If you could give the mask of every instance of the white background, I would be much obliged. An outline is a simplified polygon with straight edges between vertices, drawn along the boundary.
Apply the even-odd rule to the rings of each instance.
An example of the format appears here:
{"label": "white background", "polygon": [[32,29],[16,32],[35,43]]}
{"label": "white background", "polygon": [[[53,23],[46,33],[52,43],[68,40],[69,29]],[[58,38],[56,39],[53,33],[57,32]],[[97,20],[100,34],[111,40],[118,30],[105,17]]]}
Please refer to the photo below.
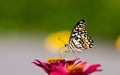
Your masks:
{"label": "white background", "polygon": [[[0,42],[0,75],[48,75],[45,73],[38,67],[33,64],[32,65],[32,61],[34,61],[34,59],[38,59],[42,61],[47,61],[45,60],[49,57],[57,57],[58,55],[59,54],[55,54],[48,51],[44,48],[43,44],[40,40],[32,39],[1,39]],[[102,66],[103,72],[97,72],[90,75],[119,75],[120,73],[120,53],[115,49],[114,44],[115,46],[114,42],[105,42],[102,40],[100,41],[96,41],[95,45],[92,49],[88,50],[83,53],[77,53],[77,56],[81,58],[81,60],[88,61],[88,65],[96,63],[100,63]],[[65,58],[69,59],[74,58],[71,54],[66,54],[69,55]]]}

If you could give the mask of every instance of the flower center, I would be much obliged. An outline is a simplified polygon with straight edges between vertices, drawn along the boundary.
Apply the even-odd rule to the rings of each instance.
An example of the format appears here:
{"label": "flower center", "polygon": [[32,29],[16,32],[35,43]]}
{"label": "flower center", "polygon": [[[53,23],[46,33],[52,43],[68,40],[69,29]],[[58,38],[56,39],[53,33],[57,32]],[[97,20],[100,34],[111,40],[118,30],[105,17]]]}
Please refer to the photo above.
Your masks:
{"label": "flower center", "polygon": [[67,70],[71,72],[78,70],[83,70],[84,66],[79,64],[80,65],[71,65],[67,67]]}
{"label": "flower center", "polygon": [[59,62],[65,60],[64,58],[48,58],[47,62],[50,64],[51,63],[55,62]]}

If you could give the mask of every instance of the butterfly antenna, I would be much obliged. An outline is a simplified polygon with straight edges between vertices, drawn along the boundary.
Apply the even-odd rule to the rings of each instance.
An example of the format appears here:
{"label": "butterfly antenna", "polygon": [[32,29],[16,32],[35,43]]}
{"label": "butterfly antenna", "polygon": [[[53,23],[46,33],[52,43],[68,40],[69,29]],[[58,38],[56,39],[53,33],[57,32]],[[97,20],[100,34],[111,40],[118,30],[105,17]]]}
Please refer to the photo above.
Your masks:
{"label": "butterfly antenna", "polygon": [[63,47],[59,49],[58,52],[59,56],[61,57],[65,57],[66,55],[65,53],[64,55],[62,49],[63,51],[65,47]]}
{"label": "butterfly antenna", "polygon": [[58,40],[64,43],[65,44],[66,44],[60,37],[59,35]]}

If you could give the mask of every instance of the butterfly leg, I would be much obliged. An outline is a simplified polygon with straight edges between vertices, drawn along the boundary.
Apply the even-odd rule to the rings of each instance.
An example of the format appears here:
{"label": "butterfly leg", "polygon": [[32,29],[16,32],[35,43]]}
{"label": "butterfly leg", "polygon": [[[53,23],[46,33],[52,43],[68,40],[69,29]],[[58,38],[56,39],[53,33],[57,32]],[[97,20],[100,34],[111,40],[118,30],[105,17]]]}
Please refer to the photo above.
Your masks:
{"label": "butterfly leg", "polygon": [[83,52],[83,50],[77,49],[75,50],[81,53]]}
{"label": "butterfly leg", "polygon": [[58,52],[59,56],[62,57],[61,53],[61,49],[59,49]]}
{"label": "butterfly leg", "polygon": [[77,52],[78,54],[78,52],[82,53],[83,51],[84,50],[77,49],[73,50],[72,48],[71,50],[72,52],[74,57],[77,58],[78,58]]}
{"label": "butterfly leg", "polygon": [[66,55],[66,53],[70,52],[68,51],[67,51],[66,47],[62,47],[64,48],[60,48],[58,51],[59,56],[61,57],[65,57]]}
{"label": "butterfly leg", "polygon": [[76,51],[75,50],[71,50],[73,54],[73,55],[76,59],[78,56],[76,55]]}

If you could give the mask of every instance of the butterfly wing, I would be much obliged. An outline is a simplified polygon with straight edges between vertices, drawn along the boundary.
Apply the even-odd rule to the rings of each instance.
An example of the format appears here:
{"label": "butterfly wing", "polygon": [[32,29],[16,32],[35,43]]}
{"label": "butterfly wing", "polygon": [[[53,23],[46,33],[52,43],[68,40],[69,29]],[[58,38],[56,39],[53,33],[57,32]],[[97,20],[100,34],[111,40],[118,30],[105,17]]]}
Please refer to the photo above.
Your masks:
{"label": "butterfly wing", "polygon": [[71,46],[77,49],[86,49],[94,47],[93,46],[93,41],[88,34],[86,30],[86,21],[84,20],[80,20],[76,25],[72,31],[71,34],[69,41],[69,44],[73,45]]}

